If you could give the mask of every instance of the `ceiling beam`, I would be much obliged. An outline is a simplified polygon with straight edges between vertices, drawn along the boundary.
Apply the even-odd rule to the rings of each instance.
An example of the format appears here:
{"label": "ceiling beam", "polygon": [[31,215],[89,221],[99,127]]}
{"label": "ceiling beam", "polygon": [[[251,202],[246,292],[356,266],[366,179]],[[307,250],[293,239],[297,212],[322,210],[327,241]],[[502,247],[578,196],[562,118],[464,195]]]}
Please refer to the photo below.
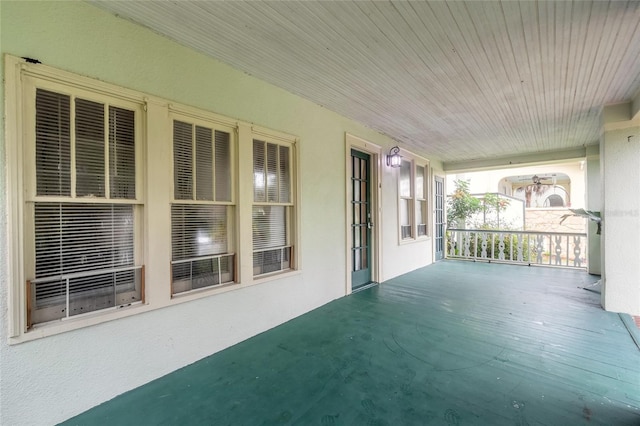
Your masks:
{"label": "ceiling beam", "polygon": [[585,159],[587,151],[586,147],[575,148],[575,149],[534,153],[515,156],[493,158],[485,159],[443,163],[443,170],[448,173],[476,171],[518,167],[537,164],[547,164],[576,159]]}

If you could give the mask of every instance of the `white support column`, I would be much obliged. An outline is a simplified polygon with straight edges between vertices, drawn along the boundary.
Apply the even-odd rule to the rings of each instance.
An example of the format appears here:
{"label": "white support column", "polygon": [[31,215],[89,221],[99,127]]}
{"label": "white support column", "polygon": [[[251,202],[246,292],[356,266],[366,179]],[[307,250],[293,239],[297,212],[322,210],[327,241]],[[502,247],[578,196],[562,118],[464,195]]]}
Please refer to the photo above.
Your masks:
{"label": "white support column", "polygon": [[[247,178],[253,176],[253,139],[251,126],[241,122],[238,126],[238,151],[237,160],[238,174],[237,205],[250,206],[253,204],[253,179]],[[239,263],[237,280],[243,284],[250,284],[253,280],[253,257],[252,208],[244,208],[242,209],[236,209],[237,213],[237,219],[239,233],[238,238],[238,255]]]}
{"label": "white support column", "polygon": [[640,113],[636,112],[632,117],[633,104],[629,102],[605,107],[603,114],[604,133],[600,149],[600,164],[602,179],[603,208],[602,252],[602,303],[605,310],[640,315],[640,262],[638,261],[640,252]]}
{"label": "white support column", "polygon": [[[585,174],[586,188],[586,210],[602,212],[602,189],[600,171],[600,164],[599,145],[595,145],[587,147],[586,152]],[[587,267],[590,274],[600,275],[602,272],[601,263],[601,235],[597,235],[597,223],[588,220],[587,225],[588,253],[588,263]]]}
{"label": "white support column", "polygon": [[145,152],[146,164],[145,175],[147,191],[145,195],[146,205],[165,206],[166,210],[151,210],[145,207],[144,212],[144,225],[146,235],[153,234],[154,244],[149,244],[150,238],[144,239],[146,245],[144,250],[145,258],[146,303],[151,303],[157,306],[169,303],[171,299],[171,275],[170,271],[171,253],[171,222],[170,207],[173,196],[172,147],[172,131],[171,122],[167,120],[168,110],[165,103],[149,98],[146,105],[146,133],[147,143]]}

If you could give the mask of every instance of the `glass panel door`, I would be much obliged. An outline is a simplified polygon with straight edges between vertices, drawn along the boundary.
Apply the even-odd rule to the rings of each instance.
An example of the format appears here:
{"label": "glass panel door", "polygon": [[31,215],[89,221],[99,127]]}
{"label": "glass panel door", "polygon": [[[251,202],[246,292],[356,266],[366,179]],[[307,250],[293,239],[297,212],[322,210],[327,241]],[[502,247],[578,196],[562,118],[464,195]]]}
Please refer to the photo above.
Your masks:
{"label": "glass panel door", "polygon": [[435,175],[435,260],[437,261],[443,259],[444,255],[444,179]]}
{"label": "glass panel door", "polygon": [[352,248],[351,252],[352,260],[352,289],[356,289],[371,282],[371,232],[373,225],[371,218],[371,186],[370,155],[351,149],[351,182],[352,190],[351,207],[352,211],[351,218]]}

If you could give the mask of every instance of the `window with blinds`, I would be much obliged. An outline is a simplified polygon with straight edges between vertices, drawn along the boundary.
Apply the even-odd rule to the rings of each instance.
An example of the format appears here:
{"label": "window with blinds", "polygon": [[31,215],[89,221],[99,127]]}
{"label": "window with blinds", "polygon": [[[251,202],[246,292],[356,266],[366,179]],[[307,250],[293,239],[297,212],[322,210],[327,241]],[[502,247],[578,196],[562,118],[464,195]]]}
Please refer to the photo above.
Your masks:
{"label": "window with blinds", "polygon": [[253,254],[254,276],[291,269],[291,253],[292,247],[290,241],[291,218],[293,205],[292,199],[291,147],[256,139],[253,143],[253,171],[254,205],[252,210]]}
{"label": "window with blinds", "polygon": [[234,211],[232,192],[232,152],[230,132],[217,129],[180,120],[173,120],[174,203],[171,208],[172,244],[172,295],[199,289],[234,282],[235,256],[232,252],[234,233],[232,222]]}
{"label": "window with blinds", "polygon": [[[36,196],[60,196],[123,199],[136,199],[135,136],[135,112],[111,105],[42,89],[36,89]],[[72,170],[72,152],[75,152],[75,170]],[[72,121],[75,139],[71,138]]]}
{"label": "window with blinds", "polygon": [[27,274],[35,277],[28,282],[28,326],[35,324],[141,301],[143,296],[143,267],[136,265],[135,219],[136,215],[136,111],[111,104],[104,96],[96,96],[99,100],[38,88],[35,92],[35,194],[27,200],[27,211],[32,212],[27,221],[33,225],[34,269]]}
{"label": "window with blinds", "polygon": [[413,237],[412,214],[413,197],[412,178],[411,167],[412,169],[412,162],[404,160],[402,160],[400,169],[399,186],[399,215],[401,239],[409,239]]}
{"label": "window with blinds", "polygon": [[417,236],[419,237],[427,235],[427,184],[426,167],[417,164],[416,169],[415,187],[416,209],[416,218]]}

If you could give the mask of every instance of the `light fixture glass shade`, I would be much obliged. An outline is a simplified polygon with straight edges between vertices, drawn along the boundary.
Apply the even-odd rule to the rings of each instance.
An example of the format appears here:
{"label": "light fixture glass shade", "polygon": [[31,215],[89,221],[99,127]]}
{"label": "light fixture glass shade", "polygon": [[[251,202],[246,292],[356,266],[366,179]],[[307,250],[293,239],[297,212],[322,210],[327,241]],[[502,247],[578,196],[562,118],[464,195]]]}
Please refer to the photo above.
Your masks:
{"label": "light fixture glass shade", "polygon": [[386,162],[387,166],[394,168],[400,167],[401,165],[401,156],[399,153],[400,150],[398,146],[394,146],[396,147],[391,148],[386,158]]}

